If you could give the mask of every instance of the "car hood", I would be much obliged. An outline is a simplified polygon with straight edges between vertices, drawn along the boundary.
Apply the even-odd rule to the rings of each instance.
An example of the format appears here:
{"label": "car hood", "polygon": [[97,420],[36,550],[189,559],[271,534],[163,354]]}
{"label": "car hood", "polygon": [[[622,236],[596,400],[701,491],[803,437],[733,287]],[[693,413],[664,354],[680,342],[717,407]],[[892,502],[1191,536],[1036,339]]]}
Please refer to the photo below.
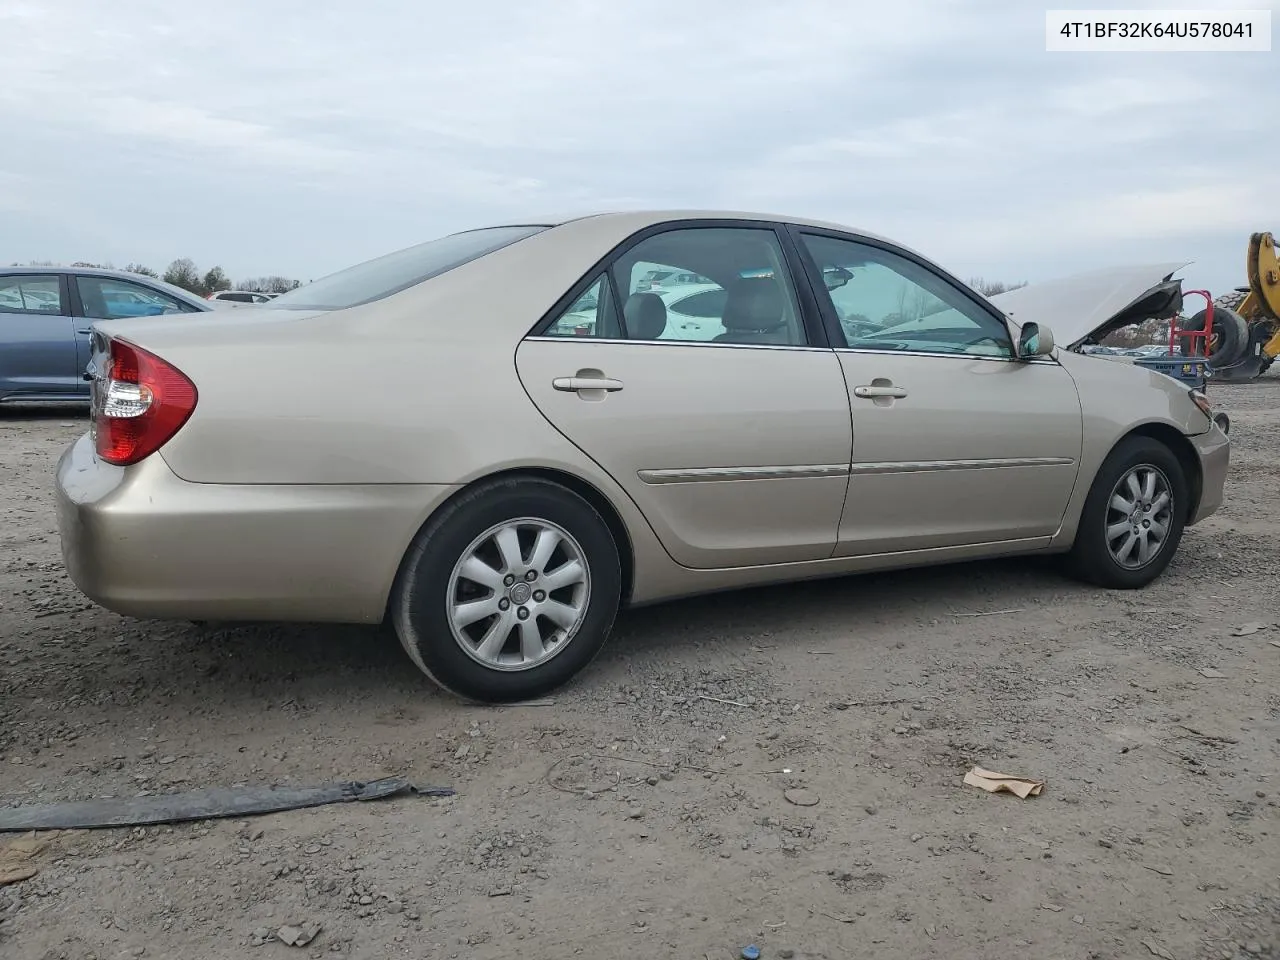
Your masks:
{"label": "car hood", "polygon": [[1058,346],[1073,350],[1086,342],[1099,340],[1114,330],[1155,317],[1170,318],[1181,308],[1182,298],[1181,280],[1171,276],[1191,261],[1180,261],[1106,268],[1040,282],[992,296],[989,300],[1018,326],[1030,321],[1047,324]]}

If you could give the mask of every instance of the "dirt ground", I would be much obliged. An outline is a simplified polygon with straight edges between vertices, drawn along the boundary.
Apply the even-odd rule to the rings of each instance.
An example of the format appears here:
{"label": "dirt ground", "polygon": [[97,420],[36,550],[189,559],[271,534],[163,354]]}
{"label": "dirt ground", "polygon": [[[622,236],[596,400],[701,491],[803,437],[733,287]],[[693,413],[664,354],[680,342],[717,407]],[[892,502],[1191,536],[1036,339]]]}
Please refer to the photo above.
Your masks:
{"label": "dirt ground", "polygon": [[[235,784],[313,784],[396,775],[458,791],[447,800],[412,796],[237,820],[56,835],[27,861],[38,874],[0,889],[0,956],[7,958],[230,957],[394,958],[735,957],[751,943],[766,957],[1280,958],[1280,468],[1280,377],[1210,391],[1233,418],[1235,445],[1226,509],[1187,534],[1171,570],[1147,591],[1111,594],[1064,581],[1041,562],[986,563],[725,595],[625,614],[605,654],[550,706],[465,707],[433,691],[393,641],[372,630],[276,626],[220,628],[126,620],[85,602],[63,574],[49,486],[57,454],[86,426],[75,410],[0,413],[0,804],[19,805]],[[1043,795],[1023,800],[962,785],[970,765],[1047,780]],[[319,934],[301,949],[279,940],[281,926],[319,924]],[[795,805],[784,794],[797,788],[817,804]],[[0,872],[24,859],[12,849]]]}

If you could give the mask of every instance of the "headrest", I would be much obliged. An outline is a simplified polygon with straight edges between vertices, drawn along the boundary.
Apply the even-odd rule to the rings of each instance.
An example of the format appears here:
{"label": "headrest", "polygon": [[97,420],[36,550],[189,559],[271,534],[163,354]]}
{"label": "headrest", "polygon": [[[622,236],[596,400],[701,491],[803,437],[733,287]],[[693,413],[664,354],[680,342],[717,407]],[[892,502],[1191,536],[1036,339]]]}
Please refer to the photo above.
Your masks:
{"label": "headrest", "polygon": [[628,338],[648,340],[658,339],[665,330],[667,322],[667,311],[664,301],[656,293],[633,293],[625,302],[623,312]]}
{"label": "headrest", "polygon": [[776,330],[785,324],[783,292],[776,279],[769,277],[740,278],[730,286],[722,319],[726,331],[767,332]]}

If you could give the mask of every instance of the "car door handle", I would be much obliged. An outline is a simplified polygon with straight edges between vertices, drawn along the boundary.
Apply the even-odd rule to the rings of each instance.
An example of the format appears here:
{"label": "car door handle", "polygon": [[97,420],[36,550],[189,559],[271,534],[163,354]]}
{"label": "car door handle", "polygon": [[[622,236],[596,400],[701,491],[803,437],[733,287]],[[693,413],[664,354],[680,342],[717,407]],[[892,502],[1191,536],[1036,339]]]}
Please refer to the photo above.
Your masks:
{"label": "car door handle", "polygon": [[868,385],[861,385],[854,388],[854,395],[859,398],[904,398],[909,394],[905,388],[894,386]]}
{"label": "car door handle", "polygon": [[82,335],[89,335],[93,332],[91,328],[86,328],[80,329],[78,328],[76,332]]}
{"label": "car door handle", "polygon": [[601,390],[609,392],[619,391],[623,389],[623,383],[615,379],[604,377],[561,377],[553,379],[552,385],[555,390],[566,392],[577,392],[587,390]]}

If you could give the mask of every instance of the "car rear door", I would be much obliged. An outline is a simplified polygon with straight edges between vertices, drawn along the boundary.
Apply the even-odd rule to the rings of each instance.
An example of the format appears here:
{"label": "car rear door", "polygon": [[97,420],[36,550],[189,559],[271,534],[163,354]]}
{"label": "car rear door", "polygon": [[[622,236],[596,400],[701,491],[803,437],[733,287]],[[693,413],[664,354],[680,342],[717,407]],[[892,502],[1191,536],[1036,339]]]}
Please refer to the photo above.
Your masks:
{"label": "car rear door", "polygon": [[71,286],[71,304],[77,319],[75,326],[78,368],[82,373],[90,360],[92,323],[97,320],[109,320],[199,312],[193,306],[149,285],[109,275],[85,274],[73,274]]}
{"label": "car rear door", "polygon": [[848,495],[841,521],[837,557],[1019,541],[1021,548],[1046,542],[1058,530],[1077,477],[1083,430],[1079,397],[1072,377],[1053,359],[1016,360],[1009,328],[998,312],[921,259],[881,243],[827,232],[795,231],[832,337],[843,337],[837,352],[851,400],[854,440]]}
{"label": "car rear door", "polygon": [[66,277],[58,272],[38,273],[0,273],[0,397],[37,396],[73,396],[84,391],[76,366],[76,350],[73,320],[69,315]]}
{"label": "car rear door", "polygon": [[[821,337],[808,288],[797,292],[788,261],[789,238],[772,226],[754,221],[674,224],[640,234],[599,273],[583,280],[517,349],[517,369],[527,392],[547,419],[609,474],[639,506],[672,558],[691,568],[715,568],[819,559],[831,556],[846,488],[851,445],[849,405],[839,361]],[[664,299],[648,291],[648,272],[656,262],[710,277],[729,288],[717,339],[690,340],[667,328]],[[562,321],[594,297],[596,318],[589,335],[581,335],[582,324]],[[742,273],[763,267],[769,275],[746,282]]]}

